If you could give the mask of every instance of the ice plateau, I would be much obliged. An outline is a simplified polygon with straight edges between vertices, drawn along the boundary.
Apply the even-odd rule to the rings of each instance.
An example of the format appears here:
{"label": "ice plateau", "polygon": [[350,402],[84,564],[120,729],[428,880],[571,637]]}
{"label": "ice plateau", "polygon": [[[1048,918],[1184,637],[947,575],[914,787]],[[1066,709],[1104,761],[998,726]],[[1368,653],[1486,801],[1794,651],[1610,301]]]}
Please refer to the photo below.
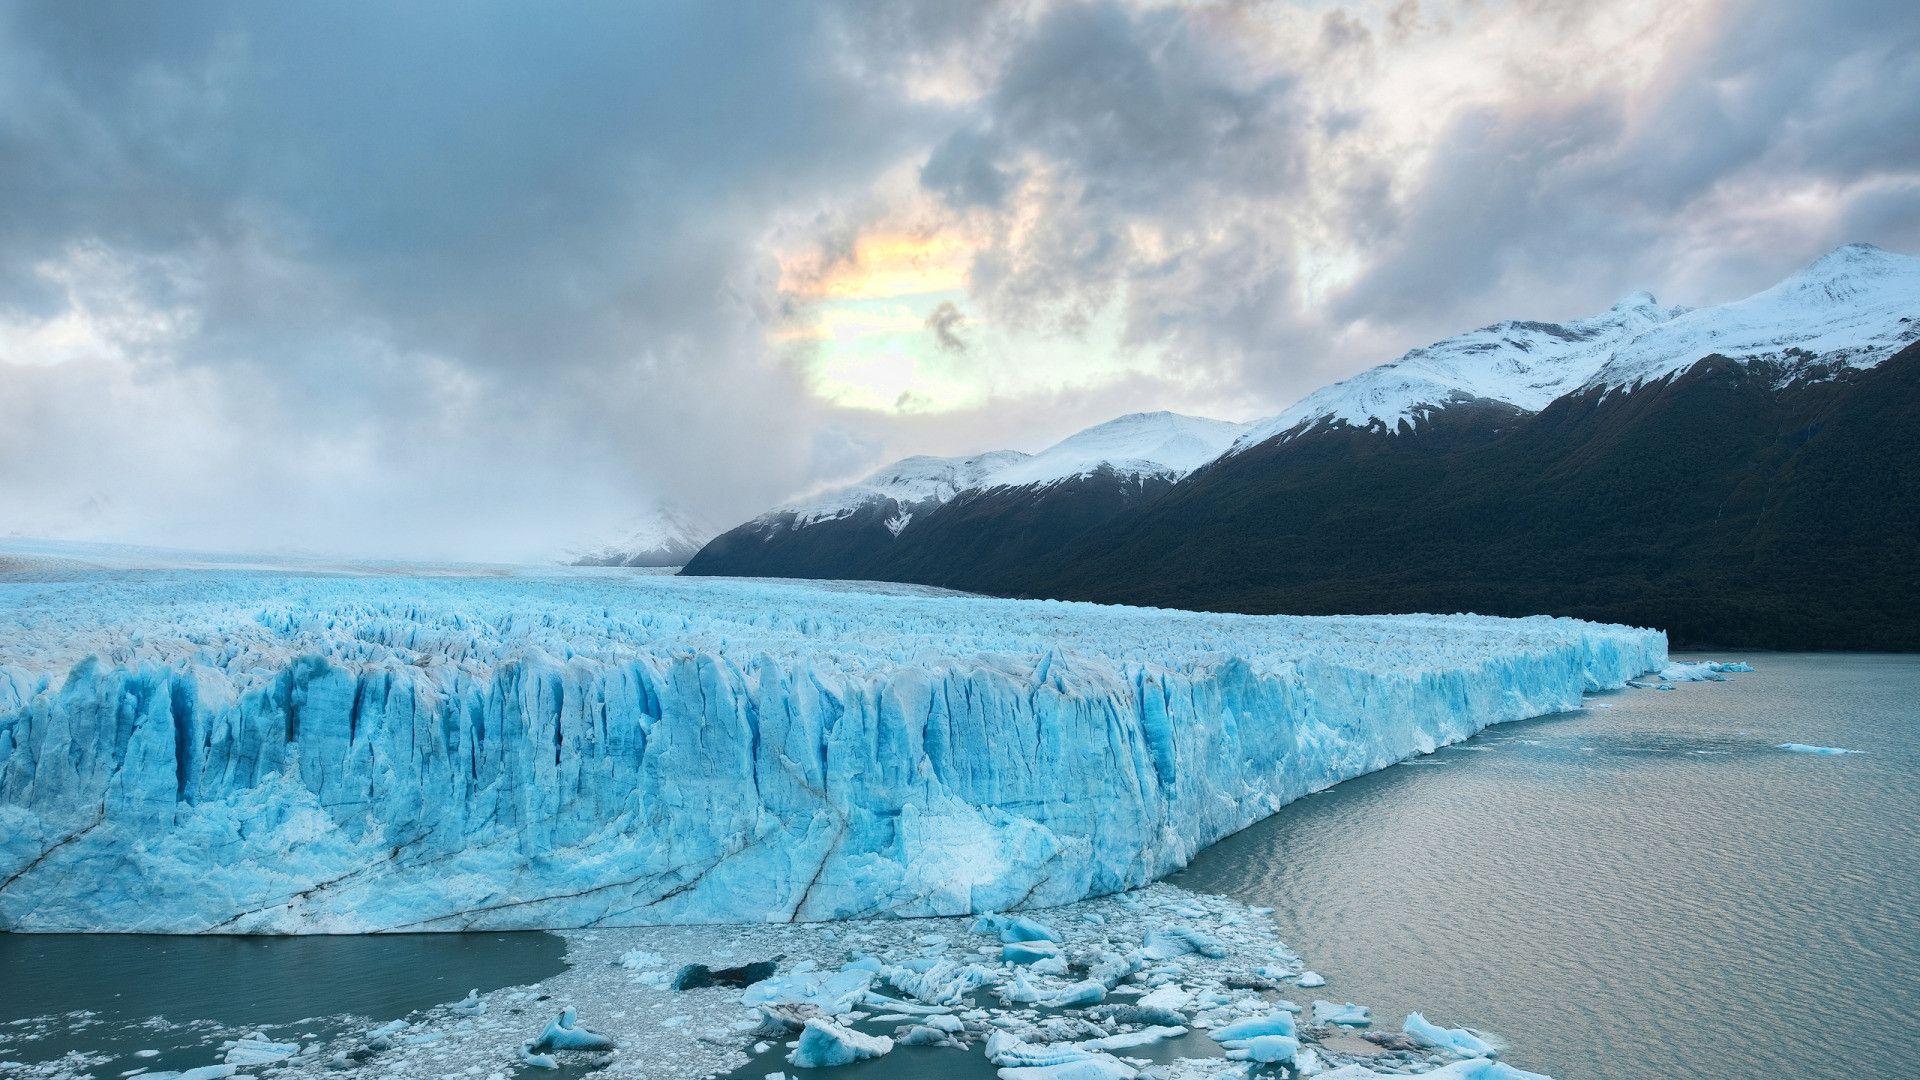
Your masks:
{"label": "ice plateau", "polygon": [[1056,904],[1142,885],[1186,863],[1200,848],[1305,794],[1511,720],[1579,707],[1582,693],[1616,686],[1667,663],[1662,633],[1569,620],[1428,616],[1325,618],[1252,617],[955,596],[849,585],[628,576],[593,571],[137,569],[0,554],[0,930],[291,933],[478,929],[967,914]]}

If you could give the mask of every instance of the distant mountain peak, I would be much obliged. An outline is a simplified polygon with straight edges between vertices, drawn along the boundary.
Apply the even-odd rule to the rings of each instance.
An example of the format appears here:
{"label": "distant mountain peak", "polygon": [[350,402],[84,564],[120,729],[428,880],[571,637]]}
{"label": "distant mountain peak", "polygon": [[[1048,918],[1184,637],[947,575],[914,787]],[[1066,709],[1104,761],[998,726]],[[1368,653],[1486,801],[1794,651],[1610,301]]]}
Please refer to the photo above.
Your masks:
{"label": "distant mountain peak", "polygon": [[1003,469],[1030,456],[1020,451],[1002,450],[958,457],[910,456],[884,466],[855,483],[828,489],[777,507],[768,515],[792,515],[797,522],[805,523],[842,517],[887,499],[904,506],[946,502],[960,491],[974,486]]}
{"label": "distant mountain peak", "polygon": [[1090,474],[1104,468],[1125,476],[1155,476],[1178,478],[1220,455],[1246,428],[1242,424],[1163,411],[1129,413],[1083,430],[984,480],[981,487],[1014,487],[1047,484]]}
{"label": "distant mountain peak", "polygon": [[1530,413],[1585,382],[1606,361],[1614,345],[1678,315],[1686,309],[1662,307],[1649,292],[1633,292],[1599,314],[1567,322],[1507,320],[1410,350],[1395,360],[1316,391],[1277,416],[1253,424],[1234,446],[1243,450],[1277,437],[1336,427],[1393,431],[1418,425],[1435,410],[1462,403],[1498,403]]}
{"label": "distant mountain peak", "polygon": [[682,565],[720,530],[698,515],[672,503],[656,503],[647,507],[631,521],[628,531],[619,539],[598,545],[589,550],[569,553],[565,560],[575,565],[648,567]]}
{"label": "distant mountain peak", "polygon": [[1644,312],[1650,313],[1665,311],[1651,292],[1643,290],[1630,293],[1614,303],[1608,310],[1617,313]]}
{"label": "distant mountain peak", "polygon": [[1738,359],[1797,356],[1796,362],[1866,366],[1878,362],[1920,336],[1920,259],[1863,242],[1838,247],[1769,289],[1740,301],[1703,309],[1663,306],[1649,291],[1631,292],[1597,315],[1563,324],[1507,320],[1417,348],[1396,359],[1315,392],[1275,417],[1255,423],[1234,447],[1242,450],[1282,435],[1295,436],[1330,427],[1370,428],[1391,433],[1418,425],[1436,410],[1465,402],[1499,402],[1530,413],[1581,387],[1625,388],[1676,373],[1715,353]]}
{"label": "distant mountain peak", "polygon": [[1875,290],[1877,286],[1890,281],[1920,279],[1920,259],[1894,252],[1866,243],[1851,243],[1833,250],[1760,295],[1794,296],[1815,302],[1848,302]]}
{"label": "distant mountain peak", "polygon": [[1787,362],[1803,372],[1837,364],[1852,367],[1873,366],[1920,336],[1920,259],[1864,243],[1851,243],[1832,250],[1773,286],[1739,301],[1685,312],[1621,344],[1589,381],[1588,386],[1607,389],[1628,388],[1677,374],[1712,354],[1743,361],[1766,358]]}

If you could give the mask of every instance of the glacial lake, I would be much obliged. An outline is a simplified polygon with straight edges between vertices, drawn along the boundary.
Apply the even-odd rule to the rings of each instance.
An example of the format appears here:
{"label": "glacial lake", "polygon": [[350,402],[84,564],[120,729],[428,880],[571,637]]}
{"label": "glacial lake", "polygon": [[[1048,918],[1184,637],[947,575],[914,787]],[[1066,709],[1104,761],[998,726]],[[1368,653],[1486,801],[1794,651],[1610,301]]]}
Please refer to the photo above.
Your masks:
{"label": "glacial lake", "polygon": [[[1582,713],[1499,726],[1468,742],[1317,794],[1210,848],[1170,882],[1275,908],[1283,937],[1329,981],[1322,995],[1368,1004],[1389,1025],[1415,1009],[1447,1024],[1481,1027],[1505,1037],[1513,1064],[1568,1080],[1910,1077],[1920,1049],[1920,656],[1754,654],[1755,671],[1718,682],[1598,695]],[[1807,743],[1866,751],[1833,757],[1779,751],[1775,743]]]}
{"label": "glacial lake", "polygon": [[[1367,1003],[1385,1028],[1409,1011],[1498,1033],[1515,1065],[1571,1080],[1664,1076],[1733,1080],[1772,1075],[1823,1078],[1907,1075],[1920,1044],[1920,657],[1755,654],[1756,671],[1718,683],[1597,695],[1583,712],[1496,727],[1473,740],[1314,796],[1207,850],[1172,882],[1274,908],[1284,937],[1329,983],[1308,995]],[[562,970],[562,940],[532,933],[252,939],[0,934],[0,1061],[46,1061],[74,1049],[106,1059],[75,1071],[98,1076],[203,1063],[220,1039],[262,1025],[276,1038],[325,1037],[488,988],[532,982]],[[954,1076],[952,1055],[906,1051],[838,1073],[871,1079]],[[1858,748],[1863,754],[1823,757],[1774,749],[1787,742]],[[82,1025],[17,1022],[76,1009],[96,1014]]]}
{"label": "glacial lake", "polygon": [[[263,1028],[273,1038],[308,1043],[463,997],[470,988],[485,991],[544,979],[564,970],[565,942],[555,934],[527,932],[284,937],[0,934],[0,1077],[11,1075],[5,1062],[48,1063],[74,1052],[105,1059],[69,1070],[85,1076],[118,1077],[133,1069],[182,1070],[207,1065],[220,1041]],[[63,1018],[55,1024],[35,1022],[50,1015]],[[93,1013],[76,1023],[68,1019],[75,1013]]]}

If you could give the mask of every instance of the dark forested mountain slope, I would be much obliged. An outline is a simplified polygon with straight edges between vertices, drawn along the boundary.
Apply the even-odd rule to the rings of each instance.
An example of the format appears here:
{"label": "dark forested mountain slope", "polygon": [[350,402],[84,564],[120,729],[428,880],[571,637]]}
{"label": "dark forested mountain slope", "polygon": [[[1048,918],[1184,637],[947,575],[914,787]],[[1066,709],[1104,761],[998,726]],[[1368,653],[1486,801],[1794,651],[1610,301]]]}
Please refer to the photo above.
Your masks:
{"label": "dark forested mountain slope", "polygon": [[1574,322],[1505,321],[1437,342],[1314,393],[1280,415],[1244,427],[1169,413],[1135,413],[1083,431],[1041,453],[905,459],[856,484],[762,516],[712,541],[687,572],[894,579],[1002,594],[1256,612],[1564,614],[1662,627],[1681,645],[1920,649],[1920,391],[1920,258],[1850,243],[1755,295],[1710,308],[1665,307],[1642,293]]}
{"label": "dark forested mountain slope", "polygon": [[1048,559],[982,575],[968,584],[992,592],[1235,611],[1306,613],[1460,611],[1515,615],[1550,613],[1664,627],[1679,645],[1913,649],[1920,641],[1920,345],[1874,367],[1778,384],[1789,370],[1775,364],[1712,359],[1629,392],[1595,390],[1567,396],[1489,440],[1349,432],[1265,445],[1223,458],[1155,497],[1096,537],[1082,537]]}

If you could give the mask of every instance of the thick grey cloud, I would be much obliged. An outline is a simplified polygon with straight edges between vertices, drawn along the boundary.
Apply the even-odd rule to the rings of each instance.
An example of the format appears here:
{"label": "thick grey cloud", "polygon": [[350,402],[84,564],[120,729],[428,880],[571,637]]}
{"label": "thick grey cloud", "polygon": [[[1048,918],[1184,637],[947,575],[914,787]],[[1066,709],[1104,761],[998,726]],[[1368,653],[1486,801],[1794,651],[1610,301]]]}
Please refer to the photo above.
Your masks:
{"label": "thick grey cloud", "polygon": [[[764,358],[754,309],[767,296],[762,238],[774,213],[858,187],[904,151],[923,118],[896,98],[873,94],[833,60],[834,25],[795,6],[609,5],[549,9],[519,5],[154,5],[10,6],[0,67],[0,308],[20,319],[53,314],[73,298],[45,269],[85,245],[112,254],[123,302],[191,312],[192,324],[164,343],[167,363],[125,377],[163,380],[195,368],[220,372],[194,400],[202,424],[258,425],[253,460],[284,458],[290,475],[348,441],[370,475],[339,477],[374,499],[365,516],[405,518],[381,542],[402,542],[417,527],[431,546],[481,553],[464,535],[524,540],[605,523],[592,506],[553,506],[554,498],[625,503],[624,493],[705,499],[721,514],[740,514],[806,480],[813,415],[798,384]],[[22,495],[48,479],[113,488],[112,475],[71,468],[78,455],[54,439],[0,463],[14,505],[93,497],[88,487]],[[246,484],[231,460],[206,459],[194,499],[222,498],[236,517],[275,493]],[[351,542],[370,525],[345,508],[348,524],[297,529],[321,543]],[[16,401],[46,380],[14,379]]]}
{"label": "thick grey cloud", "polygon": [[[1634,3],[1393,4],[1295,9],[1281,3],[713,4],[225,4],[17,3],[0,7],[0,530],[90,532],[186,544],[520,557],[610,531],[647,498],[676,499],[723,520],[899,454],[1036,446],[1120,410],[1167,406],[1254,415],[1423,340],[1503,317],[1576,315],[1643,286],[1683,303],[1730,299],[1849,239],[1920,248],[1920,14],[1898,0],[1703,0],[1645,16]],[[1153,359],[1078,388],[985,394],[981,406],[929,416],[832,407],[770,336],[810,302],[782,288],[782,257],[803,250],[840,263],[902,215],[968,238],[971,268],[962,303],[944,300],[918,332],[952,371],[991,362],[982,334],[1088,335],[1117,319],[1120,349]],[[1637,17],[1646,31],[1615,41],[1609,24]]]}

